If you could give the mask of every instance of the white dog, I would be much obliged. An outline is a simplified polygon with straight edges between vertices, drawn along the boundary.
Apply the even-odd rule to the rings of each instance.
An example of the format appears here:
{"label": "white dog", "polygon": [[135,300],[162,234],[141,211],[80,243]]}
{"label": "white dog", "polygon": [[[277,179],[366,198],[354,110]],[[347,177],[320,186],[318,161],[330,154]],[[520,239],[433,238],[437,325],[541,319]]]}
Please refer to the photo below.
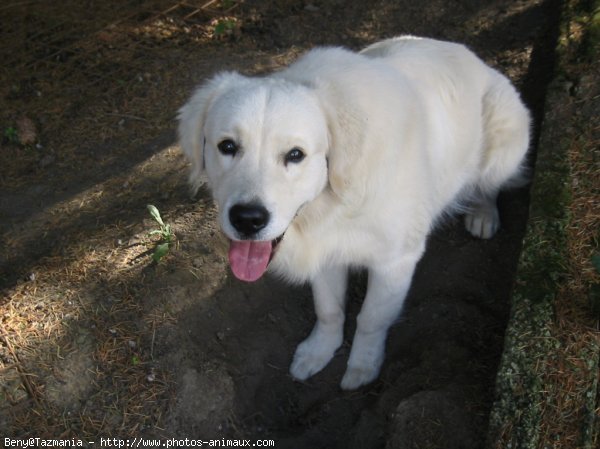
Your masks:
{"label": "white dog", "polygon": [[290,370],[294,378],[303,380],[325,368],[342,342],[347,275],[350,267],[368,268],[368,290],[360,314],[345,374],[340,387],[351,390],[375,380],[383,362],[387,331],[401,311],[417,263],[422,256],[428,234],[439,217],[449,209],[466,211],[465,226],[476,237],[489,238],[500,228],[496,200],[499,190],[522,175],[522,167],[529,140],[529,113],[506,77],[489,67],[462,45],[428,39],[404,37],[378,42],[358,53],[339,48],[320,48],[312,50],[284,70],[264,77],[246,77],[234,72],[220,73],[200,87],[179,112],[179,134],[182,148],[192,164],[191,183],[198,189],[204,172],[219,208],[220,225],[231,242],[229,258],[232,271],[240,280],[255,281],[268,269],[291,281],[312,283],[317,322],[309,337],[298,346]]}

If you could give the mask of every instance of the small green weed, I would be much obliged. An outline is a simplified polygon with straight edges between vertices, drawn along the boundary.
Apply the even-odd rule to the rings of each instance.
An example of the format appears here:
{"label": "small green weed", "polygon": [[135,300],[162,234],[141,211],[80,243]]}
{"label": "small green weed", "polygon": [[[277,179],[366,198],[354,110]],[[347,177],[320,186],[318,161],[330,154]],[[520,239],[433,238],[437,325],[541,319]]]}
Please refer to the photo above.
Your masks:
{"label": "small green weed", "polygon": [[15,127],[9,126],[4,129],[4,133],[3,134],[5,139],[10,143],[14,144],[18,144],[19,143],[19,139],[17,130]]}
{"label": "small green weed", "polygon": [[220,36],[232,31],[235,27],[235,21],[230,19],[220,19],[215,26],[214,32],[216,36]]}
{"label": "small green weed", "polygon": [[161,239],[157,244],[152,257],[155,262],[159,262],[168,252],[173,241],[174,235],[169,224],[165,224],[158,209],[153,205],[147,205],[147,209],[152,217],[158,224],[161,228],[152,230],[148,235],[150,236],[159,235]]}

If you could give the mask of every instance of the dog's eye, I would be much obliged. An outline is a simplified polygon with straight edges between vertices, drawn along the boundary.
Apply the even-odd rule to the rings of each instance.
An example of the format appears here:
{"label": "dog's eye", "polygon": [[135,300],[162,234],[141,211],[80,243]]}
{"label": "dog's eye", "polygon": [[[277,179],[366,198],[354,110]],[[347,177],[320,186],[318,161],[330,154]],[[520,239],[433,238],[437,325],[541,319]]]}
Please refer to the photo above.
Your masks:
{"label": "dog's eye", "polygon": [[292,149],[285,155],[284,161],[286,165],[289,163],[298,163],[302,161],[304,159],[305,155],[302,150],[296,147]]}
{"label": "dog's eye", "polygon": [[221,141],[217,146],[220,152],[224,155],[229,156],[233,156],[237,153],[238,149],[238,148],[237,144],[233,141],[229,139],[224,139],[226,140]]}

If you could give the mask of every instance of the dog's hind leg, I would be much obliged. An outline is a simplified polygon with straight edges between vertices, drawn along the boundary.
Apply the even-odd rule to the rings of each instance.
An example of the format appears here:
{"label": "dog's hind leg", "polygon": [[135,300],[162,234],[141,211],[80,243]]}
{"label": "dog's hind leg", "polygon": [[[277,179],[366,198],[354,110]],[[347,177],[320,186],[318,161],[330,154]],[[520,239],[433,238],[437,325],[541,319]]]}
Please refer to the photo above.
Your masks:
{"label": "dog's hind leg", "polygon": [[500,227],[500,221],[496,203],[498,193],[500,189],[511,185],[516,186],[525,184],[524,161],[529,144],[529,133],[530,121],[529,112],[522,103],[516,90],[504,76],[496,73],[491,86],[483,98],[483,128],[482,157],[479,175],[468,211],[465,217],[465,226],[470,233],[477,237],[487,239],[492,237]]}
{"label": "dog's hind leg", "polygon": [[480,193],[471,200],[468,211],[465,215],[465,227],[473,236],[484,239],[488,239],[494,236],[500,227],[500,218],[496,203],[497,201],[497,192],[491,193]]}
{"label": "dog's hind leg", "polygon": [[345,300],[348,274],[346,267],[337,266],[324,268],[312,281],[313,294],[317,321],[311,333],[297,348],[290,370],[291,375],[297,380],[304,380],[320,371],[327,365],[343,342],[343,328],[345,316]]}

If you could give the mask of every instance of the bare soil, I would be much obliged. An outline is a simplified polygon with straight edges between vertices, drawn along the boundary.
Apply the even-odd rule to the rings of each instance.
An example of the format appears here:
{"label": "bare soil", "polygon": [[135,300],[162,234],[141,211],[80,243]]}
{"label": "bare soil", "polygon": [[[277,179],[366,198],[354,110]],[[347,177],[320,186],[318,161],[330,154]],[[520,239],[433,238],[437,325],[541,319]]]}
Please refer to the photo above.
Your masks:
{"label": "bare soil", "polygon": [[[459,217],[444,224],[430,238],[427,251],[418,268],[405,311],[389,335],[386,360],[379,381],[355,392],[342,392],[338,385],[345,367],[358,310],[366,289],[365,273],[355,272],[351,281],[345,343],[326,370],[304,383],[293,382],[287,371],[296,346],[309,332],[315,319],[309,287],[291,288],[270,277],[253,284],[238,283],[228,271],[224,241],[216,227],[214,206],[206,189],[190,200],[186,183],[186,164],[174,143],[174,114],[195,85],[219,69],[236,69],[252,75],[277,68],[314,45],[331,44],[359,48],[379,39],[400,34],[414,34],[465,42],[489,63],[512,77],[533,112],[537,131],[548,83],[552,76],[559,2],[554,0],[369,1],[221,1],[204,9],[173,1],[105,2],[94,7],[73,0],[54,5],[19,2],[1,7],[0,47],[7,58],[2,70],[0,119],[4,136],[0,150],[0,228],[3,252],[0,258],[0,428],[10,437],[92,438],[102,436],[274,439],[277,448],[483,448],[518,256],[527,216],[527,189],[503,193],[499,201],[503,228],[490,242],[470,238]],[[177,239],[168,256],[157,264],[150,257],[155,240],[147,235],[155,227],[145,210],[146,203],[155,204],[173,228]]]}

